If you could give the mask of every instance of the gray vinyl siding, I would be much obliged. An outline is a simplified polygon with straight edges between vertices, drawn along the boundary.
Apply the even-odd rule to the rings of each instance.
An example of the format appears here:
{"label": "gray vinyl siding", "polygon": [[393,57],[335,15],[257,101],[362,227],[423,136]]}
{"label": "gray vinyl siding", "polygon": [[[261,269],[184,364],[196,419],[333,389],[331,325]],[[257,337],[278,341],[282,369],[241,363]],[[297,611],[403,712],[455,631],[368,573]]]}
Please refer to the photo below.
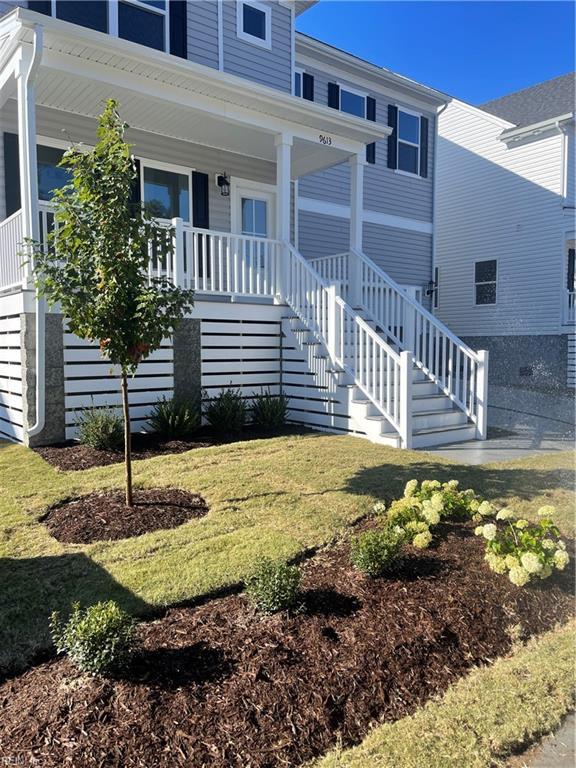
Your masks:
{"label": "gray vinyl siding", "polygon": [[187,56],[189,60],[217,69],[219,65],[218,54],[218,0],[190,0],[187,4]]}
{"label": "gray vinyl siding", "polygon": [[[433,114],[369,90],[347,82],[345,78],[332,74],[328,75],[320,70],[304,65],[303,69],[314,76],[315,102],[327,105],[327,90],[328,82],[338,82],[355,90],[365,91],[376,100],[376,121],[387,126],[388,118],[388,104],[394,104],[422,113],[429,121],[428,150],[428,178],[404,176],[387,167],[387,140],[379,141],[376,147],[376,164],[365,166],[364,205],[366,209],[429,222],[432,218],[433,168],[435,133],[435,118]],[[349,204],[349,172],[347,166],[343,165],[304,177],[300,180],[299,189],[301,195],[334,203]]]}
{"label": "gray vinyl siding", "polygon": [[[396,281],[402,284],[418,285],[423,286],[431,279],[431,235],[370,223],[365,223],[363,230],[363,249],[366,254]],[[301,211],[299,219],[299,247],[305,258],[315,258],[343,252],[348,249],[349,237],[349,223],[347,219],[305,211]]]}
{"label": "gray vinyl siding", "polygon": [[292,17],[290,8],[271,1],[266,4],[272,7],[271,30],[272,46],[270,50],[258,46],[237,37],[237,15],[236,2],[225,0],[222,4],[223,12],[223,27],[224,71],[282,91],[292,92],[292,68],[291,64],[292,50]]}
{"label": "gray vinyl siding", "polygon": [[[214,181],[216,172],[225,168],[230,176],[271,184],[275,184],[275,164],[273,163],[177,140],[146,132],[131,129],[127,130],[127,139],[134,147],[135,154],[149,160],[178,165],[209,174],[209,201],[210,229],[222,231],[230,231],[231,223],[230,207],[232,198],[222,196]],[[96,121],[91,119],[38,106],[37,111],[37,133],[48,138],[62,139],[63,131],[75,141],[93,145],[95,139]],[[16,101],[9,99],[2,112],[2,131],[17,133]],[[0,156],[4,147],[0,146]]]}

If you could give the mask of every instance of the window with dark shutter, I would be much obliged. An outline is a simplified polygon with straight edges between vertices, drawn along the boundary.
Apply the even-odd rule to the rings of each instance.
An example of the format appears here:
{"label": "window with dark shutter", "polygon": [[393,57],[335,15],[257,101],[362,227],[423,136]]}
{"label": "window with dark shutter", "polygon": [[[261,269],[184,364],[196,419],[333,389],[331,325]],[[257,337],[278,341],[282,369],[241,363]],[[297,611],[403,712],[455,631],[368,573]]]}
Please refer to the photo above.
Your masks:
{"label": "window with dark shutter", "polygon": [[187,59],[187,17],[186,4],[185,0],[170,0],[169,5],[169,22],[170,44],[170,53],[179,57]]}
{"label": "window with dark shutter", "polygon": [[340,109],[340,89],[338,84],[328,82],[328,106],[335,109]]}
{"label": "window with dark shutter", "polygon": [[193,212],[193,227],[198,228],[209,229],[209,179],[208,174],[195,171],[192,174],[192,190]]}
{"label": "window with dark shutter", "polygon": [[392,133],[389,135],[387,145],[387,164],[388,168],[395,169],[397,168],[397,132],[398,108],[394,105],[388,105],[388,126],[392,128]]}
{"label": "window with dark shutter", "polygon": [[19,210],[21,206],[20,195],[19,153],[18,135],[4,132],[4,159],[6,215],[7,217]]}
{"label": "window with dark shutter", "polygon": [[314,78],[311,74],[307,73],[302,73],[302,96],[305,100],[314,101]]}
{"label": "window with dark shutter", "polygon": [[28,9],[46,15],[51,16],[52,12],[52,7],[51,0],[28,0]]}
{"label": "window with dark shutter", "polygon": [[420,166],[419,171],[421,177],[426,178],[428,174],[428,143],[429,121],[426,117],[420,117]]}
{"label": "window with dark shutter", "polygon": [[56,5],[56,15],[59,19],[98,31],[104,32],[108,32],[108,4],[107,0],[91,0],[91,2],[75,2],[68,0],[57,0]]}

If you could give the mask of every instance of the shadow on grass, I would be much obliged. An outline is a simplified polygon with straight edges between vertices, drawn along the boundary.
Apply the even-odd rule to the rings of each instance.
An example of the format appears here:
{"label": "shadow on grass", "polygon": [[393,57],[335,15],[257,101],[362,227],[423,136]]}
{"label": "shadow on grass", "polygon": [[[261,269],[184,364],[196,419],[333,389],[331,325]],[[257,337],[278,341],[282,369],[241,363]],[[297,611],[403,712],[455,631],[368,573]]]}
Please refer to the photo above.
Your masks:
{"label": "shadow on grass", "polygon": [[150,615],[154,609],[114,580],[106,571],[81,552],[56,556],[16,559],[0,557],[0,679],[16,674],[31,663],[48,657],[53,651],[49,627],[50,614],[57,609],[64,616],[68,613],[73,602],[80,602],[83,607],[105,600],[114,600],[125,610],[133,615]]}

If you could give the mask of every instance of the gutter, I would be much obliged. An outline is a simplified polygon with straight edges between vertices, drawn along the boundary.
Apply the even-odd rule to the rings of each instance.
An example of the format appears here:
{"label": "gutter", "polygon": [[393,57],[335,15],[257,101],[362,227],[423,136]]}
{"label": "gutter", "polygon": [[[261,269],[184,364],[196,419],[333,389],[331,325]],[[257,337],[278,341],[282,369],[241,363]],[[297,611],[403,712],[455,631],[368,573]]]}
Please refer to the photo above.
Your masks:
{"label": "gutter", "polygon": [[504,130],[498,138],[505,143],[518,141],[530,136],[536,136],[547,131],[559,129],[561,125],[567,124],[574,119],[574,113],[569,113],[526,126]]}
{"label": "gutter", "polygon": [[[45,314],[46,310],[45,299],[41,298],[36,289],[35,302],[35,337],[36,341],[35,358],[35,413],[36,421],[31,427],[27,428],[27,437],[32,437],[41,432],[45,424]],[[43,29],[41,25],[34,25],[33,53],[32,60],[26,76],[26,91],[35,84],[43,52]]]}

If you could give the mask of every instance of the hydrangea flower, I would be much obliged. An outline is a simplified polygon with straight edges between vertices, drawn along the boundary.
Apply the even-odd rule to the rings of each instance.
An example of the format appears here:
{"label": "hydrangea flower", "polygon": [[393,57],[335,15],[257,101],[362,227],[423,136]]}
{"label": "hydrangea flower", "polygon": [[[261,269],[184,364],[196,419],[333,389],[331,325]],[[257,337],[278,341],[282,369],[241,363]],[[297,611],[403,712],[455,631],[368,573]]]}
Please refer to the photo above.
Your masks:
{"label": "hydrangea flower", "polygon": [[437,480],[424,480],[421,486],[423,491],[434,490],[432,489],[440,488],[441,486],[440,482]]}
{"label": "hydrangea flower", "polygon": [[538,575],[540,579],[545,579],[549,577],[552,573],[552,568],[551,566],[547,564],[543,566],[541,571]]}
{"label": "hydrangea flower", "polygon": [[482,536],[483,534],[483,527],[481,524],[474,529],[475,536]]}
{"label": "hydrangea flower", "polygon": [[412,541],[413,546],[419,549],[424,549],[428,547],[432,540],[432,534],[428,531],[417,534]]}
{"label": "hydrangea flower", "polygon": [[483,516],[491,516],[494,514],[494,510],[493,506],[489,502],[485,500],[479,505],[478,510],[479,514]]}
{"label": "hydrangea flower", "polygon": [[548,550],[548,551],[555,550],[557,546],[557,544],[551,539],[546,538],[542,540],[541,544],[543,549]]}
{"label": "hydrangea flower", "polygon": [[523,568],[530,574],[536,574],[541,572],[542,568],[542,564],[536,554],[531,552],[526,552],[521,555],[520,559]]}
{"label": "hydrangea flower", "polygon": [[404,492],[404,497],[413,497],[417,489],[418,483],[417,479],[412,479],[406,484]]}
{"label": "hydrangea flower", "polygon": [[511,569],[520,566],[520,562],[518,558],[517,557],[510,554],[509,554],[505,556],[505,563],[507,568]]}
{"label": "hydrangea flower", "polygon": [[447,483],[447,487],[454,490],[458,488],[459,484],[459,481],[454,479],[452,480],[451,480]]}
{"label": "hydrangea flower", "polygon": [[563,570],[569,561],[569,557],[567,553],[561,549],[557,549],[554,555],[554,564],[558,570]]}
{"label": "hydrangea flower", "polygon": [[463,492],[465,497],[469,498],[470,499],[475,499],[475,492],[473,489],[469,488]]}
{"label": "hydrangea flower", "polygon": [[522,519],[515,521],[515,527],[520,530],[527,528],[529,524],[527,520],[523,519]]}
{"label": "hydrangea flower", "polygon": [[482,526],[482,534],[485,539],[489,541],[493,541],[497,534],[497,528],[495,524],[492,523]]}
{"label": "hydrangea flower", "polygon": [[558,540],[557,545],[558,548],[562,550],[566,550],[566,545],[564,541],[562,540]]}
{"label": "hydrangea flower", "polygon": [[518,587],[522,587],[530,581],[530,575],[522,566],[517,566],[510,569],[508,576],[510,581]]}
{"label": "hydrangea flower", "polygon": [[386,505],[384,502],[380,501],[376,503],[375,503],[373,508],[373,512],[378,515],[385,513],[386,509]]}
{"label": "hydrangea flower", "polygon": [[496,519],[504,521],[510,519],[514,517],[514,514],[512,510],[505,508],[499,511],[496,516]]}
{"label": "hydrangea flower", "polygon": [[555,507],[551,505],[545,505],[538,509],[537,514],[540,517],[548,518],[553,516],[555,512]]}
{"label": "hydrangea flower", "polygon": [[507,569],[506,565],[505,558],[497,555],[490,551],[485,554],[485,560],[488,564],[492,571],[499,574],[504,574]]}
{"label": "hydrangea flower", "polygon": [[442,493],[434,493],[431,498],[430,501],[431,506],[437,511],[440,512],[443,510],[444,505],[444,501]]}
{"label": "hydrangea flower", "polygon": [[427,522],[431,525],[435,525],[439,524],[440,520],[440,516],[438,512],[434,509],[432,507],[428,507],[423,509],[423,514]]}

